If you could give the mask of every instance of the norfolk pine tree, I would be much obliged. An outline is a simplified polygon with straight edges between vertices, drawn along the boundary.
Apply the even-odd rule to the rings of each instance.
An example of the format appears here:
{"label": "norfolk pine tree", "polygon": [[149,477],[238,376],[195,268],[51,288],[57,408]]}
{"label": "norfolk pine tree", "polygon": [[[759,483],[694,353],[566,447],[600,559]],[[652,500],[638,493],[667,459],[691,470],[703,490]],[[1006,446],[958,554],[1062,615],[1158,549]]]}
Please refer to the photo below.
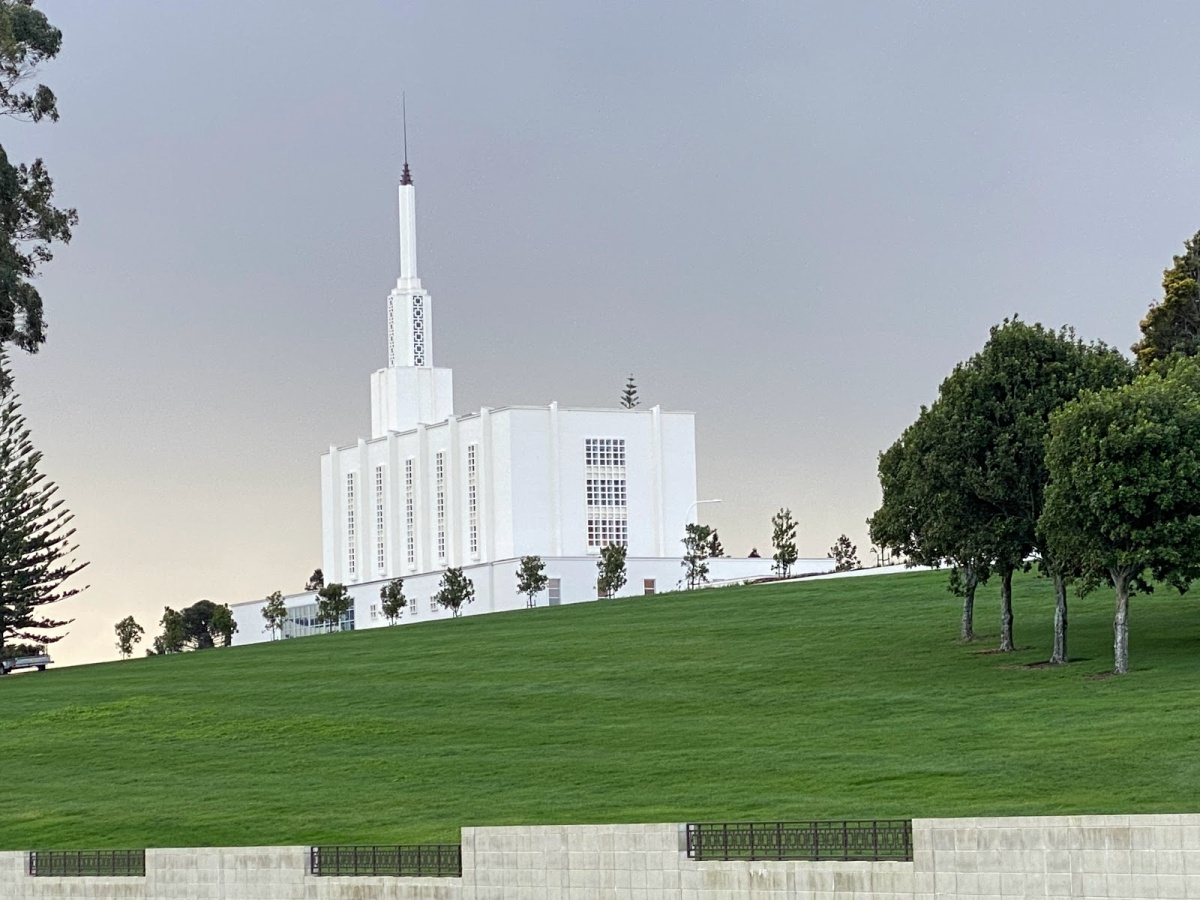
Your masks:
{"label": "norfolk pine tree", "polygon": [[520,565],[516,573],[517,577],[517,592],[527,597],[527,608],[533,608],[536,604],[536,595],[546,588],[548,582],[548,578],[545,573],[545,564],[541,557],[536,555],[522,557]]}
{"label": "norfolk pine tree", "polygon": [[439,589],[433,596],[438,605],[450,609],[454,618],[460,617],[462,607],[474,601],[474,586],[472,580],[464,574],[462,568],[451,568],[446,569],[440,582]]}
{"label": "norfolk pine tree", "polygon": [[637,388],[634,380],[634,376],[630,374],[622,394],[620,403],[623,408],[628,409],[636,408],[640,403]]}
{"label": "norfolk pine tree", "polygon": [[1129,668],[1129,600],[1132,593],[1150,588],[1149,578],[1170,584],[1182,592],[1200,575],[1200,361],[1184,358],[1169,366],[1160,363],[1128,385],[1087,393],[1053,414],[1046,458],[1050,475],[1039,530],[1050,551],[1078,567],[1083,593],[1106,581],[1115,589],[1114,674],[1126,674]]}
{"label": "norfolk pine tree", "polygon": [[12,383],[5,354],[0,349],[0,651],[9,640],[29,640],[44,644],[58,641],[63,636],[50,633],[70,623],[46,616],[43,608],[78,594],[83,588],[65,588],[65,582],[87,565],[74,560],[77,547],[73,542],[72,515],[56,497],[57,487],[38,471],[43,455],[34,449]]}
{"label": "norfolk pine tree", "polygon": [[772,517],[772,523],[773,531],[772,542],[775,551],[773,555],[774,564],[773,569],[779,576],[787,578],[790,574],[791,568],[798,558],[798,551],[795,541],[797,525],[793,519],[791,510],[781,508],[779,512]]}
{"label": "norfolk pine tree", "polygon": [[381,609],[390,626],[394,625],[400,617],[403,610],[407,605],[408,600],[403,591],[403,578],[395,578],[380,588]]}

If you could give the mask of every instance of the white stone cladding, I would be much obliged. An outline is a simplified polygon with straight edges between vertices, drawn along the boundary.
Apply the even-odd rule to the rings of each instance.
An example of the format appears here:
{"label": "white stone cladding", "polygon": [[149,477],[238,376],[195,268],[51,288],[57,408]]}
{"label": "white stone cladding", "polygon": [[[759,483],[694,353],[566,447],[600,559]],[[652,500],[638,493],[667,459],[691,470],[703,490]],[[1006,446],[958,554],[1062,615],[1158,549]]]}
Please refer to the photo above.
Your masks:
{"label": "white stone cladding", "polygon": [[[324,534],[323,568],[326,581],[350,584],[382,578],[392,578],[526,555],[549,557],[598,554],[599,547],[590,547],[585,441],[591,438],[623,441],[629,556],[677,556],[686,518],[696,499],[694,415],[683,411],[566,409],[552,403],[547,407],[509,407],[458,417],[342,447],[331,447],[321,461]],[[373,491],[355,491],[353,547],[346,527],[351,518],[346,488],[348,476],[355,475],[359,485],[367,484],[381,465],[385,471],[384,541],[388,550],[382,571],[369,551],[379,539]],[[415,560],[408,562],[405,515],[405,462],[411,461],[416,487]],[[471,553],[467,453],[474,451],[477,469],[477,552]],[[439,518],[437,454],[444,453],[444,508]],[[352,553],[358,564],[351,573],[347,563]],[[444,529],[444,552],[437,537]]]}
{"label": "white stone cladding", "polygon": [[675,824],[463,828],[462,833],[463,870],[461,878],[322,877],[307,874],[308,847],[147,849],[145,878],[37,878],[27,875],[25,852],[0,851],[0,898],[6,900],[339,900],[736,900],[991,900],[1071,898],[1082,900],[1183,900],[1200,897],[1200,815],[1137,815],[913,820],[914,862],[694,862],[686,857],[683,825]]}

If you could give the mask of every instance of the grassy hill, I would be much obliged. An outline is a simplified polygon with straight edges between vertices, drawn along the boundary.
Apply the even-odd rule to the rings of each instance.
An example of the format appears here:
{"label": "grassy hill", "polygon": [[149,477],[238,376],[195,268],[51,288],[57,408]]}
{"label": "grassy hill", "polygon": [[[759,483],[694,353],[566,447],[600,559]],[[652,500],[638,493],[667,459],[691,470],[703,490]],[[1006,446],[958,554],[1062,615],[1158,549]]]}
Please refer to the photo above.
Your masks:
{"label": "grassy hill", "polygon": [[1132,675],[1105,679],[1111,658],[1111,598],[1106,594],[1072,604],[1072,666],[1060,669],[1031,667],[1050,653],[1052,603],[1048,584],[1027,576],[1015,585],[1017,654],[991,654],[998,606],[995,585],[981,592],[977,616],[984,639],[973,645],[956,644],[958,602],[944,591],[945,574],[932,573],[717,590],[527,611],[8,677],[0,681],[0,768],[4,782],[0,848],[119,847],[454,840],[463,824],[490,824],[1200,811],[1200,604],[1165,593],[1133,603]]}

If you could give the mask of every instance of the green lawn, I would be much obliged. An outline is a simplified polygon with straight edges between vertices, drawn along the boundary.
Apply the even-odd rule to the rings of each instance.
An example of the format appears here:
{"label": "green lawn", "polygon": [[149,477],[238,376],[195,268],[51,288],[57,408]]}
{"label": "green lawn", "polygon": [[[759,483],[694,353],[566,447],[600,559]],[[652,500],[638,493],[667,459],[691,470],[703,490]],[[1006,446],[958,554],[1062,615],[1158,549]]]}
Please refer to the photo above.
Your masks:
{"label": "green lawn", "polygon": [[981,654],[995,642],[998,602],[995,584],[982,591],[977,607],[979,643],[957,644],[958,601],[944,591],[945,574],[932,573],[716,590],[519,612],[14,676],[0,680],[0,766],[4,779],[0,842],[2,849],[453,841],[460,825],[1200,811],[1200,604],[1165,592],[1132,603],[1132,674],[1102,678],[1111,663],[1111,595],[1073,601],[1070,667],[1028,668],[1050,654],[1052,603],[1048,582],[1025,576],[1015,585],[1017,654]]}

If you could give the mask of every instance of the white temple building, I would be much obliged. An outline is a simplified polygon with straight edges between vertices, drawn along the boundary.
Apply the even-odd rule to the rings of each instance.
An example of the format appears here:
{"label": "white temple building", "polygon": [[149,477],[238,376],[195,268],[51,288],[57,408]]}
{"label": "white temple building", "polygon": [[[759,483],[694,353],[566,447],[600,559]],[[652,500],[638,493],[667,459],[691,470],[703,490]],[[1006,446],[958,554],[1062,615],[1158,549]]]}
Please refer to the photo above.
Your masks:
{"label": "white temple building", "polygon": [[[676,589],[683,577],[681,539],[697,505],[694,413],[659,409],[593,409],[516,406],[485,408],[466,415],[454,414],[453,370],[435,365],[434,304],[418,275],[415,188],[406,159],[399,189],[399,278],[387,298],[387,366],[371,375],[371,436],[348,446],[331,445],[321,459],[324,582],[346,584],[355,607],[340,625],[344,629],[381,626],[380,587],[402,577],[408,602],[401,623],[450,616],[432,601],[446,568],[460,566],[475,585],[475,601],[462,609],[464,615],[523,608],[527,599],[516,591],[516,570],[522,556],[537,555],[544,559],[549,582],[538,606],[597,600],[597,561],[601,547],[614,542],[627,546],[627,584],[616,596],[651,594]],[[316,597],[312,591],[285,598],[289,613],[284,636],[300,636],[327,630],[316,624]],[[709,561],[712,582],[738,580],[770,574],[771,560],[722,558]],[[234,604],[238,644],[270,639],[261,613],[265,600]],[[801,560],[792,573],[828,570],[829,560]]]}

